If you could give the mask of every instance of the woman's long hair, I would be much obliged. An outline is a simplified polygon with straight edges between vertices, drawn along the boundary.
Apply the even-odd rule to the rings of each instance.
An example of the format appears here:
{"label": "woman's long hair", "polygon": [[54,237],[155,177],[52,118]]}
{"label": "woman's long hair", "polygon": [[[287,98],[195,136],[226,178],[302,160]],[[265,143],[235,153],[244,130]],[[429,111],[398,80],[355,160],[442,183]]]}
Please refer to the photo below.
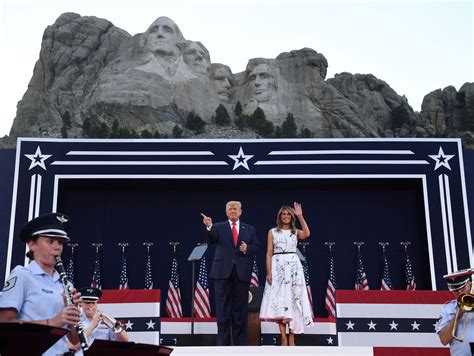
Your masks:
{"label": "woman's long hair", "polygon": [[282,229],[283,224],[281,220],[281,215],[284,211],[288,211],[290,213],[291,217],[290,223],[289,226],[290,229],[293,234],[296,234],[295,217],[294,209],[289,206],[282,206],[279,210],[277,214],[277,218],[276,220],[277,224],[277,228],[276,226],[277,231],[281,231]]}

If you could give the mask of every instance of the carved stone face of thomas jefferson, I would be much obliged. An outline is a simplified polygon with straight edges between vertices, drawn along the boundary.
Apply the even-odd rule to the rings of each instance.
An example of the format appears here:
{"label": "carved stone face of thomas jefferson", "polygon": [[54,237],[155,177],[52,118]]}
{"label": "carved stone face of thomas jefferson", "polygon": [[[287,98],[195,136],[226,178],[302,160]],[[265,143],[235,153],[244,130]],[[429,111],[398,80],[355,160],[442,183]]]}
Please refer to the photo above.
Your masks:
{"label": "carved stone face of thomas jefferson", "polygon": [[170,19],[166,17],[159,17],[148,29],[146,33],[146,41],[145,46],[152,52],[161,56],[171,56],[176,57],[179,55],[180,51],[177,45],[178,42],[182,42],[184,39],[177,25]]}
{"label": "carved stone face of thomas jefferson", "polygon": [[207,74],[207,68],[208,70],[210,60],[209,55],[203,47],[199,44],[195,42],[191,42],[186,45],[183,54],[183,58],[185,62],[194,72],[202,74]]}
{"label": "carved stone face of thomas jefferson", "polygon": [[231,80],[232,76],[231,72],[223,66],[215,68],[211,75],[218,98],[222,101],[227,102],[230,100],[231,94]]}
{"label": "carved stone face of thomas jefferson", "polygon": [[259,102],[269,101],[272,93],[276,91],[275,79],[268,64],[259,64],[253,68],[249,74],[248,81],[249,79],[249,84],[253,98]]}

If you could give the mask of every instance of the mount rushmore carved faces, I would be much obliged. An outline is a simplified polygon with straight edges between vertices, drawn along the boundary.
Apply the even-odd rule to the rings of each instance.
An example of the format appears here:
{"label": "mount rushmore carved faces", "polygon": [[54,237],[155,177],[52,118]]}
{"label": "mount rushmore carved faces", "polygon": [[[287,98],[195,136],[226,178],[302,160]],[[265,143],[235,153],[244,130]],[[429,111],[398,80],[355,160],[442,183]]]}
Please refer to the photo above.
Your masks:
{"label": "mount rushmore carved faces", "polygon": [[189,66],[184,62],[183,55],[183,51],[186,46],[186,41],[178,27],[172,20],[166,17],[160,17],[155,20],[142,37],[141,43],[141,57],[138,58],[140,64],[132,69],[138,70],[159,75],[166,80],[183,81],[195,77],[195,75]]}
{"label": "mount rushmore carved faces", "polygon": [[149,27],[145,34],[146,38],[145,45],[151,52],[160,56],[173,57],[177,57],[181,52],[177,44],[184,41],[184,37],[176,24],[170,19],[166,17],[159,17]]}
{"label": "mount rushmore carved faces", "polygon": [[248,82],[251,92],[252,98],[259,102],[264,102],[269,100],[276,91],[277,87],[276,82],[277,70],[270,65],[266,63],[261,63],[254,66],[250,66],[247,68],[249,72],[248,77]]}
{"label": "mount rushmore carved faces", "polygon": [[183,52],[183,58],[185,63],[195,72],[201,74],[207,74],[207,71],[210,64],[210,56],[208,51],[201,42],[186,41],[186,46]]}
{"label": "mount rushmore carved faces", "polygon": [[229,102],[231,97],[232,77],[232,73],[229,67],[225,65],[216,63],[217,64],[213,64],[209,67],[210,77],[213,82],[215,90],[220,101]]}

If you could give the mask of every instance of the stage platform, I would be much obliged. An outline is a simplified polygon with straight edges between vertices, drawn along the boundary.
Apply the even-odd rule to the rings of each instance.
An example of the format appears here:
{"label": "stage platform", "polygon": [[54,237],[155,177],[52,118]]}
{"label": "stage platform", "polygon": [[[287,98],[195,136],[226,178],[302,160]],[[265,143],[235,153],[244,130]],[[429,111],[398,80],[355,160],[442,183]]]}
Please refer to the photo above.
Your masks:
{"label": "stage platform", "polygon": [[412,355],[421,356],[449,356],[449,348],[404,348],[396,347],[392,348],[382,347],[353,347],[309,346],[281,347],[283,346],[245,346],[241,347],[173,347],[172,356],[183,356],[187,355],[200,356],[218,355],[235,356],[264,356],[268,355],[277,356],[289,355],[308,356],[320,355],[337,356],[408,356]]}
{"label": "stage platform", "polygon": [[322,355],[341,356],[345,355],[370,356],[374,355],[372,347],[326,347],[322,346],[318,347],[308,346],[283,347],[279,346],[245,346],[241,347],[175,347],[172,353],[173,356],[190,355],[196,356],[213,355],[239,356],[243,355],[248,356],[263,356],[270,355],[274,356],[283,355],[296,355],[301,356]]}

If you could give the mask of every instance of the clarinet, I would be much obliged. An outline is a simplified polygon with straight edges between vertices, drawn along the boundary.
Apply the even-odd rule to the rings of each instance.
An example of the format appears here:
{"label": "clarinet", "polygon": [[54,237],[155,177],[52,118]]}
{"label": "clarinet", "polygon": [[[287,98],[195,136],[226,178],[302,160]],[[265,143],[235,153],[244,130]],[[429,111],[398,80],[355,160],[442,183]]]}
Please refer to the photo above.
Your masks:
{"label": "clarinet", "polygon": [[[62,260],[60,256],[56,256],[56,265],[55,267],[59,274],[63,287],[66,301],[66,305],[69,306],[74,305],[73,300],[73,296],[68,281],[67,276]],[[79,337],[81,347],[84,352],[89,349],[89,345],[83,328],[82,323],[79,323],[75,328]]]}

